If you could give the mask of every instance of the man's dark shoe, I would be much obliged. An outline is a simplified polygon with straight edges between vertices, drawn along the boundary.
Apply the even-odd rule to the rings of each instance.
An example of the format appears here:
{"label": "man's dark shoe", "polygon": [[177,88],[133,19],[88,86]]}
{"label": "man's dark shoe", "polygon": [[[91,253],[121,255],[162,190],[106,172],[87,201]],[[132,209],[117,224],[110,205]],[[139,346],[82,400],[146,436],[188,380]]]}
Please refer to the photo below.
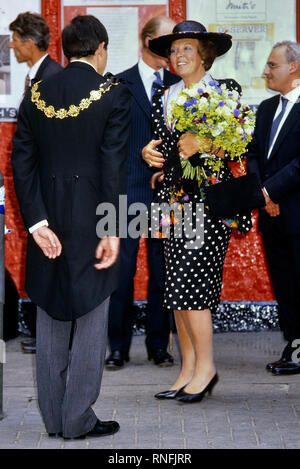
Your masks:
{"label": "man's dark shoe", "polygon": [[266,369],[269,371],[274,371],[272,370],[278,367],[282,367],[280,366],[283,365],[288,362],[292,362],[292,358],[291,357],[294,349],[292,346],[292,342],[288,342],[285,347],[283,351],[280,359],[274,362],[269,363],[266,365]]}
{"label": "man's dark shoe", "polygon": [[280,358],[280,359],[274,362],[269,363],[266,365],[266,369],[269,371],[271,371],[275,368],[282,365],[283,364],[288,362],[288,360],[284,358]]}
{"label": "man's dark shoe", "polygon": [[154,349],[156,350],[148,351],[148,360],[153,360],[155,364],[161,367],[164,367],[173,366],[174,362],[173,358],[169,353],[162,349]]}
{"label": "man's dark shoe", "polygon": [[28,339],[21,341],[21,348],[23,353],[36,353],[36,339],[34,338],[30,338],[32,339]]}
{"label": "man's dark shoe", "polygon": [[63,436],[62,432],[57,432],[59,433],[48,433],[48,436],[52,438],[62,437]]}
{"label": "man's dark shoe", "polygon": [[129,355],[123,356],[119,350],[116,350],[111,352],[111,353],[105,361],[105,366],[107,370],[117,370],[123,367],[124,365],[124,361],[128,362],[129,360]]}
{"label": "man's dark shoe", "polygon": [[84,439],[87,437],[98,437],[111,435],[117,432],[120,428],[118,422],[114,421],[101,421],[98,419],[95,425],[92,430],[85,434],[77,437],[72,438],[64,437],[65,440],[78,439]]}
{"label": "man's dark shoe", "polygon": [[300,372],[300,363],[296,363],[292,361],[286,361],[272,369],[272,373],[276,375],[286,375],[299,374]]}

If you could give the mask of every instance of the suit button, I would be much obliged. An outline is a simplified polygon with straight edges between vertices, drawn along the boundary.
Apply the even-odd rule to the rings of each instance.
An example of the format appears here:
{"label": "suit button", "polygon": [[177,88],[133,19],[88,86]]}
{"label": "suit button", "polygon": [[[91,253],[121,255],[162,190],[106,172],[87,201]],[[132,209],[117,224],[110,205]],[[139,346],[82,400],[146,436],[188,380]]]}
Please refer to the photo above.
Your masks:
{"label": "suit button", "polygon": [[74,175],[73,178],[74,180],[78,180],[79,179],[79,175]]}
{"label": "suit button", "polygon": [[57,177],[53,174],[52,173],[51,177],[53,180]]}

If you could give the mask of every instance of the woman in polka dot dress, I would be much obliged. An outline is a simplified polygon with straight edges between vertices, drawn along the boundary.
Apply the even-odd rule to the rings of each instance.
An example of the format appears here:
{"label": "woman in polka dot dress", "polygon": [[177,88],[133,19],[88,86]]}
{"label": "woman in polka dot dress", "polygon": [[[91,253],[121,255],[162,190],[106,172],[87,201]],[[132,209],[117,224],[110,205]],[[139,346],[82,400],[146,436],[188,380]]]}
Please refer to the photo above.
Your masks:
{"label": "woman in polka dot dress", "polygon": [[[208,139],[199,140],[189,133],[182,134],[169,124],[172,120],[171,105],[182,89],[197,83],[210,82],[212,78],[207,71],[211,66],[215,57],[224,54],[231,46],[231,36],[221,33],[208,33],[203,25],[194,21],[186,21],[175,26],[172,34],[154,39],[149,43],[150,50],[158,55],[168,56],[175,71],[183,79],[167,90],[159,89],[153,100],[154,139],[142,150],[143,158],[151,166],[163,169],[162,187],[157,196],[157,202],[171,203],[170,199],[180,193],[192,203],[192,213],[181,218],[190,230],[197,222],[204,234],[204,242],[200,247],[192,244],[200,240],[195,239],[188,242],[184,236],[179,237],[174,235],[174,226],[170,231],[169,237],[164,239],[164,245],[166,268],[166,278],[164,306],[174,310],[176,324],[182,355],[182,369],[177,379],[169,390],[158,393],[155,397],[162,399],[175,399],[182,402],[194,402],[202,400],[206,393],[211,392],[218,379],[213,358],[212,337],[213,333],[211,311],[216,309],[220,299],[223,265],[231,233],[231,229],[221,220],[213,218],[204,205],[202,219],[196,204],[203,202],[203,197],[196,181],[182,178],[180,158],[187,159],[196,153],[212,152],[222,159],[225,155],[224,150],[215,148],[212,141]],[[251,217],[238,216],[239,230],[245,232],[251,228]],[[222,182],[233,177],[226,161],[218,177]],[[218,80],[230,88],[240,88],[238,84],[232,80]],[[151,213],[152,221],[158,216],[154,209]]]}

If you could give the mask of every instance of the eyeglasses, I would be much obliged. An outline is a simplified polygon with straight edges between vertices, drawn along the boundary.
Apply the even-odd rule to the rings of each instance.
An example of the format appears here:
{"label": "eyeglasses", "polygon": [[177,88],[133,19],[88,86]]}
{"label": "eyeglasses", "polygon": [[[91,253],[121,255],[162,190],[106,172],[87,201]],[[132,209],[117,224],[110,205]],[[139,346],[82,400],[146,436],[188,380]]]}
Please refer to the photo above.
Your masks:
{"label": "eyeglasses", "polygon": [[274,70],[281,67],[286,65],[290,65],[289,63],[279,64],[275,64],[271,62],[265,65],[265,68],[267,68],[271,70]]}

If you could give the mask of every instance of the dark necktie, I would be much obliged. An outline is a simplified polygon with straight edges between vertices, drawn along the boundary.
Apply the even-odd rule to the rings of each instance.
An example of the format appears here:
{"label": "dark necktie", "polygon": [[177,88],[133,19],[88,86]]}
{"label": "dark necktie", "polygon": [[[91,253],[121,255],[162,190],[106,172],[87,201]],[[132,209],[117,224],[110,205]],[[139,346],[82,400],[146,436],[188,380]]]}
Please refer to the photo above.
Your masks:
{"label": "dark necktie", "polygon": [[155,72],[154,73],[155,77],[156,77],[152,84],[151,93],[151,103],[153,98],[153,97],[157,89],[163,86],[163,81],[161,79],[160,75],[158,71],[157,71]]}
{"label": "dark necktie", "polygon": [[28,72],[25,78],[24,90],[24,94],[25,94],[27,90],[30,85],[31,80],[30,79]]}
{"label": "dark necktie", "polygon": [[269,143],[269,150],[273,142],[280,123],[285,112],[288,101],[286,98],[281,97],[282,107],[281,111],[279,114],[273,121],[270,134]]}

